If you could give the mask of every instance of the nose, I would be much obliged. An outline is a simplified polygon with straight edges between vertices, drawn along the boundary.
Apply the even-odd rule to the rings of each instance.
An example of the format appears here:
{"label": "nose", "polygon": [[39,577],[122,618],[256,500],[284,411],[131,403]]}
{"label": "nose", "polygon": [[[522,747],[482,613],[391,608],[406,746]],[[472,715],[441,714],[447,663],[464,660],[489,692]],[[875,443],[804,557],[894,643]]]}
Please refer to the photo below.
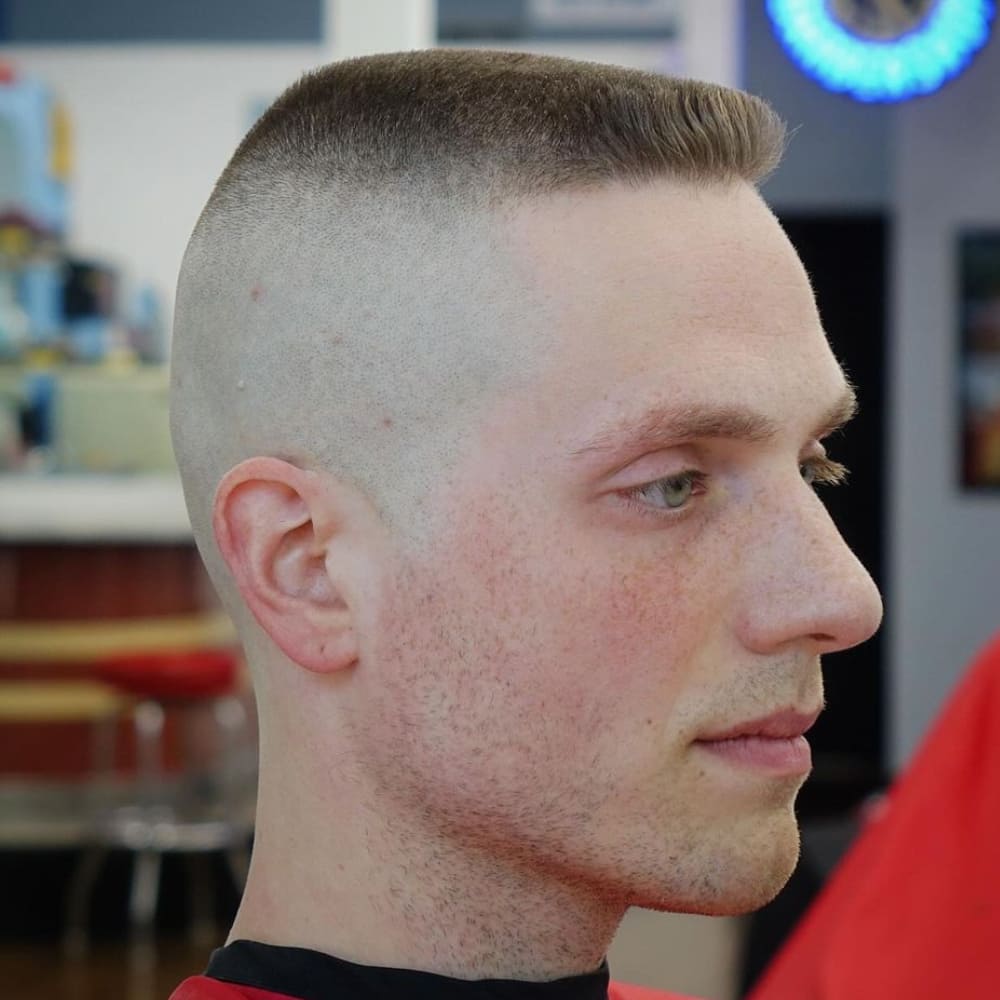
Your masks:
{"label": "nose", "polygon": [[795,504],[773,505],[758,512],[751,527],[748,557],[742,561],[745,569],[743,611],[740,619],[743,643],[755,652],[769,653],[794,643],[807,648],[811,653],[822,654],[847,649],[864,642],[876,632],[883,617],[883,605],[879,591],[867,570],[847,545],[819,497],[806,483],[802,492],[797,492]]}

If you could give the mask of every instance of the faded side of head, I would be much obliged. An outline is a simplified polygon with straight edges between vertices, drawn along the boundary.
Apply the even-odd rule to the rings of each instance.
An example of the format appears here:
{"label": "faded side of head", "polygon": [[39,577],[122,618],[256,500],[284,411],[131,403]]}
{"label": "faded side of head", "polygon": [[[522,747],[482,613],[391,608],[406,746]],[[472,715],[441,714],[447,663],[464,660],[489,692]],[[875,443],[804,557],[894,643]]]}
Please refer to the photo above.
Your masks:
{"label": "faded side of head", "polygon": [[558,191],[613,184],[639,186],[661,178],[691,184],[758,182],[778,163],[784,140],[783,126],[768,106],[752,96],[717,86],[604,65],[504,52],[431,50],[347,60],[308,74],[279,97],[240,144],[205,207],[185,255],[178,286],[173,347],[172,432],[196,539],[225,604],[243,625],[242,606],[211,535],[212,496],[225,472],[246,458],[265,454],[337,476],[365,494],[393,533],[413,543],[426,535],[436,513],[423,501],[461,454],[463,435],[497,396],[527,378],[546,352],[546,297],[505,244],[504,209]]}

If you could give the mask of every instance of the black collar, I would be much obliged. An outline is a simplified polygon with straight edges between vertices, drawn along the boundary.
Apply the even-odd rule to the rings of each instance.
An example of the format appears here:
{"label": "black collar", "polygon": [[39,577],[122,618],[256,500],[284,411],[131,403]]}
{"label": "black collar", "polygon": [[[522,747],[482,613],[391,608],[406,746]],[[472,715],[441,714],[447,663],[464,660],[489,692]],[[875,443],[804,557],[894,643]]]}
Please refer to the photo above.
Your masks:
{"label": "black collar", "polygon": [[609,969],[606,959],[595,972],[544,982],[497,979],[463,980],[422,971],[361,965],[308,949],[267,945],[252,941],[240,940],[212,952],[206,975],[216,979],[284,994],[302,1000],[422,1000],[427,997],[436,1000],[607,1000]]}

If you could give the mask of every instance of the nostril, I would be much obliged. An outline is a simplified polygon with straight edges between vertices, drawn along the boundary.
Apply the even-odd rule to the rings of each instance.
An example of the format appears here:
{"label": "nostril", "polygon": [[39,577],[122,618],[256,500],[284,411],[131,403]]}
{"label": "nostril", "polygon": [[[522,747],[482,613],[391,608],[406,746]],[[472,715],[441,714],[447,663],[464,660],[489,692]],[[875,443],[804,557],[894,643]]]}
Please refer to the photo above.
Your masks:
{"label": "nostril", "polygon": [[811,637],[813,640],[819,643],[829,643],[837,641],[836,640],[834,635],[825,633],[813,633]]}

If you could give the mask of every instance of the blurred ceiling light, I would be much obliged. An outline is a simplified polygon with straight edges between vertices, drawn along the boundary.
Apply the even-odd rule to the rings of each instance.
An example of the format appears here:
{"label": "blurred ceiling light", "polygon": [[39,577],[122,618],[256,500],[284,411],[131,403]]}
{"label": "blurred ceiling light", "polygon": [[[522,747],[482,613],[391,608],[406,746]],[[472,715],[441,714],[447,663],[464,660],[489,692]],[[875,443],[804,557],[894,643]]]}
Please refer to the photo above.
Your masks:
{"label": "blurred ceiling light", "polygon": [[796,63],[830,91],[842,92],[864,102],[890,102],[930,93],[963,71],[988,38],[995,9],[995,0],[767,0],[767,9],[779,40]]}

